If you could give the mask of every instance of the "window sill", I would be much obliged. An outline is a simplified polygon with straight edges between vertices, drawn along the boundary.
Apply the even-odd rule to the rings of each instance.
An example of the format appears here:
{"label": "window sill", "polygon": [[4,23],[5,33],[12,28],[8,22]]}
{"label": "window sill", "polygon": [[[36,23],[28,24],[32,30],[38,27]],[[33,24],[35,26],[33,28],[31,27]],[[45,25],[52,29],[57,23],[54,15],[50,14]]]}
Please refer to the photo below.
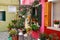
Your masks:
{"label": "window sill", "polygon": [[60,28],[51,27],[47,27],[47,29],[56,30],[56,31],[60,31]]}
{"label": "window sill", "polygon": [[0,21],[0,22],[4,22],[5,21]]}

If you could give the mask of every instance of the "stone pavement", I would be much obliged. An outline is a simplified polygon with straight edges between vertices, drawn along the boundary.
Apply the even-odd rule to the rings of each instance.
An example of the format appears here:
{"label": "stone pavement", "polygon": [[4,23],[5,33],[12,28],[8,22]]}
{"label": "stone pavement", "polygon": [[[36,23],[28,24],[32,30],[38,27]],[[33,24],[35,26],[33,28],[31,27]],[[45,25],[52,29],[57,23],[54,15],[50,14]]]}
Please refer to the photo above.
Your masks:
{"label": "stone pavement", "polygon": [[8,34],[9,36],[8,32],[0,32],[0,40],[8,40]]}
{"label": "stone pavement", "polygon": [[[8,36],[9,36],[8,32],[0,32],[0,40],[8,40]],[[25,38],[24,40],[36,40],[34,39],[29,36],[28,37],[27,39]],[[19,39],[21,40],[21,38]],[[21,37],[22,37],[22,36],[21,35]]]}

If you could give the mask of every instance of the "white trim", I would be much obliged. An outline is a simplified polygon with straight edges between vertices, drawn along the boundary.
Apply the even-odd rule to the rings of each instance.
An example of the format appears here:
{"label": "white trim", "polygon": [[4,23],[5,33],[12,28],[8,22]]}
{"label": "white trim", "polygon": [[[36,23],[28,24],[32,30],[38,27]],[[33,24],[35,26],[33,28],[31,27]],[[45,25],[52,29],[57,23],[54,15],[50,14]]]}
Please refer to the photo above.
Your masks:
{"label": "white trim", "polygon": [[53,4],[52,2],[51,13],[51,26],[53,26],[53,18],[54,20],[53,16],[54,12],[53,11]]}
{"label": "white trim", "polygon": [[60,31],[60,28],[51,27],[47,27],[47,29],[55,30],[56,31]]}
{"label": "white trim", "polygon": [[6,11],[1,9],[0,9],[0,11]]}
{"label": "white trim", "polygon": [[6,22],[2,20],[3,21],[0,21],[1,22]]}

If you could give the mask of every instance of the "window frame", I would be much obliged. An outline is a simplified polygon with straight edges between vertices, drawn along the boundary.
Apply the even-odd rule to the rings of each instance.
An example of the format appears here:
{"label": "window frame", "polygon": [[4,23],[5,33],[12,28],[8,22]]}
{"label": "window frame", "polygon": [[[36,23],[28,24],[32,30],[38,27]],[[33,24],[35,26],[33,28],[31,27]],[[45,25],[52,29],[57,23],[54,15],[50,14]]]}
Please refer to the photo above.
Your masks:
{"label": "window frame", "polygon": [[3,12],[4,11],[5,13],[5,20],[0,20],[0,22],[2,22],[6,21],[6,11],[5,10],[1,10],[0,9],[0,13],[2,11]]}

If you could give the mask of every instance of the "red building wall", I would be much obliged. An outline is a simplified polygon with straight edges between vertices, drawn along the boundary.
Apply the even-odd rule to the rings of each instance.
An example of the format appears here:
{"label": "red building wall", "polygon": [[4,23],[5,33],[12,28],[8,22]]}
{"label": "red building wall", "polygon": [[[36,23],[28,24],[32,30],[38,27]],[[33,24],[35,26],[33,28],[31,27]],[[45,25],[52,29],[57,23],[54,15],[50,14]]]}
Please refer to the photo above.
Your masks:
{"label": "red building wall", "polygon": [[47,29],[46,26],[44,30],[46,31],[44,31],[47,35],[52,34],[53,36],[53,40],[56,40],[57,36],[59,39],[57,40],[60,40],[60,31],[49,29]]}

